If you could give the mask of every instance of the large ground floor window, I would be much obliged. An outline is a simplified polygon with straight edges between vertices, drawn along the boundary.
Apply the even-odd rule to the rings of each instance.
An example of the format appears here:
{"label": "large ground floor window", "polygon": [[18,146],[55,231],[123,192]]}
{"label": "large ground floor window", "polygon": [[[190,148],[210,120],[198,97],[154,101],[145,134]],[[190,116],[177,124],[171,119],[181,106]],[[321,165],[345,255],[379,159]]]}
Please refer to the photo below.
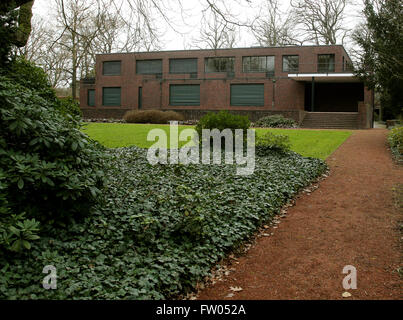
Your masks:
{"label": "large ground floor window", "polygon": [[231,84],[231,106],[264,106],[264,84]]}
{"label": "large ground floor window", "polygon": [[175,85],[170,85],[170,89],[169,104],[172,106],[200,106],[200,84],[191,84],[181,85],[173,84]]}
{"label": "large ground floor window", "polygon": [[121,104],[121,88],[119,87],[104,87],[103,90],[103,99],[102,99],[104,107],[105,106],[120,106]]}

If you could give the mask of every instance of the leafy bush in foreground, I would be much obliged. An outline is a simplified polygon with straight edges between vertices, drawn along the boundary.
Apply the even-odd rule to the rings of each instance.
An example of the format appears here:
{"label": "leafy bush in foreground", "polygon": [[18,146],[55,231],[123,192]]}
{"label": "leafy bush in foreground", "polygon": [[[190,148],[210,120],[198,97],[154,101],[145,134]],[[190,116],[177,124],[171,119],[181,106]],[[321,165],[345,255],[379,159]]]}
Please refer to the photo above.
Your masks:
{"label": "leafy bush in foreground", "polygon": [[133,110],[127,112],[124,116],[124,120],[128,123],[139,123],[162,124],[167,124],[171,121],[183,121],[185,117],[179,113],[172,111],[150,110]]}
{"label": "leafy bush in foreground", "polygon": [[[304,158],[297,154],[272,152],[266,157],[257,157],[255,173],[250,176],[237,176],[234,165],[161,165],[151,166],[146,159],[146,150],[132,148],[110,150],[113,159],[107,172],[108,184],[103,203],[96,205],[93,212],[81,223],[72,223],[67,230],[52,230],[35,243],[31,255],[24,253],[18,256],[0,256],[1,273],[0,278],[0,299],[71,299],[75,298],[92,299],[161,299],[174,297],[191,289],[196,282],[204,278],[212,267],[231,250],[253,234],[257,228],[271,219],[288,200],[326,170],[325,162],[317,159]],[[44,266],[50,264],[57,268],[57,290],[45,290],[40,286],[45,275],[41,273]]]}
{"label": "leafy bush in foreground", "polygon": [[33,236],[38,229],[33,220],[23,220],[32,218],[50,225],[54,221],[63,221],[67,218],[78,217],[89,211],[89,208],[100,194],[103,181],[102,163],[103,159],[103,149],[80,131],[80,122],[69,115],[63,115],[59,110],[57,98],[48,98],[47,93],[42,97],[39,89],[31,90],[4,76],[0,76],[0,200],[3,210],[0,221],[4,229],[0,233],[0,246],[16,251],[24,247],[29,249],[30,245],[23,241],[35,240]]}
{"label": "leafy bush in foreground", "polygon": [[298,126],[297,122],[295,120],[288,118],[283,117],[285,116],[279,115],[274,115],[270,116],[264,117],[258,120],[254,125],[255,127],[274,128],[297,128]]}
{"label": "leafy bush in foreground", "polygon": [[266,132],[262,135],[257,135],[255,144],[256,148],[256,153],[261,156],[265,156],[274,150],[285,152],[290,151],[291,147],[291,143],[289,137],[286,135],[279,134],[275,134],[271,132]]}

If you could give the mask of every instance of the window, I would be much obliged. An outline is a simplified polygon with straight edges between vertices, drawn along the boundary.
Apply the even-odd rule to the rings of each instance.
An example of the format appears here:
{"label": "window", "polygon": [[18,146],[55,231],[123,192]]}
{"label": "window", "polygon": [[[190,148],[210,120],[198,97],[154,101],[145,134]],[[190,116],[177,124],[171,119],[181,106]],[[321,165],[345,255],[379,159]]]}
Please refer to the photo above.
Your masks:
{"label": "window", "polygon": [[169,102],[171,106],[200,106],[200,85],[191,85],[170,85],[170,98]]}
{"label": "window", "polygon": [[172,73],[183,73],[181,74],[190,73],[196,73],[198,72],[197,63],[197,59],[170,59],[169,62],[169,72]]}
{"label": "window", "polygon": [[335,70],[335,55],[333,54],[321,54],[319,55],[318,56],[318,72],[326,73],[329,72],[334,72]]}
{"label": "window", "polygon": [[122,74],[121,73],[121,61],[107,61],[103,62],[103,75],[113,76]]}
{"label": "window", "polygon": [[136,63],[136,73],[139,74],[161,74],[162,72],[162,60],[160,59],[158,60],[137,60]]}
{"label": "window", "polygon": [[231,106],[264,106],[264,84],[232,84],[231,87]]}
{"label": "window", "polygon": [[90,106],[95,106],[95,90],[93,89],[89,89],[87,93],[87,105]]}
{"label": "window", "polygon": [[243,72],[268,72],[274,75],[275,65],[275,57],[273,56],[252,56],[248,57],[243,57]]}
{"label": "window", "polygon": [[353,72],[354,71],[354,67],[351,61],[346,61],[346,66],[345,71]]}
{"label": "window", "polygon": [[297,55],[286,55],[288,56],[283,56],[283,72],[298,72],[299,70],[299,56]]}
{"label": "window", "polygon": [[234,72],[234,66],[235,58],[233,57],[227,57],[223,58],[219,57],[221,58],[206,58],[205,61],[205,72],[209,73],[210,72]]}
{"label": "window", "polygon": [[104,87],[103,90],[103,105],[106,106],[120,106],[121,104],[121,88],[119,87]]}

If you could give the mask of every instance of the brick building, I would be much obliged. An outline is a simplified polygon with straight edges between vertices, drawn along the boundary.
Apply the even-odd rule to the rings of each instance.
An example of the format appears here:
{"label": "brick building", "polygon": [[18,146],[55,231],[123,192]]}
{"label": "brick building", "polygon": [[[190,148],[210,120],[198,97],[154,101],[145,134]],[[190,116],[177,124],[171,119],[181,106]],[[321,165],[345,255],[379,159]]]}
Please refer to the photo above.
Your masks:
{"label": "brick building", "polygon": [[244,48],[209,50],[193,50],[105,54],[98,55],[96,63],[96,77],[92,79],[82,79],[80,85],[80,103],[84,116],[88,118],[121,118],[126,111],[134,109],[150,109],[173,110],[181,112],[189,119],[196,119],[208,111],[225,109],[236,113],[247,114],[253,122],[262,116],[279,113],[295,119],[306,126],[368,128],[372,126],[373,93],[366,89],[361,81],[351,73],[351,60],[343,46],[333,45],[331,46],[301,46]]}

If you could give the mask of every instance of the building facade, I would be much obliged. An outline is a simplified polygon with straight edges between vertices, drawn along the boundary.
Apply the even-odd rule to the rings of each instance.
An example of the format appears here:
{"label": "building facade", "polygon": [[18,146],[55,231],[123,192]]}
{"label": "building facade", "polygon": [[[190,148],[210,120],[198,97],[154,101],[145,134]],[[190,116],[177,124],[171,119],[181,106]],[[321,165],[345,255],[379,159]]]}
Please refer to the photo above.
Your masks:
{"label": "building facade", "polygon": [[[92,79],[82,79],[80,85],[80,103],[84,116],[88,118],[120,118],[129,110],[145,110],[150,109],[173,110],[181,112],[189,119],[196,119],[211,110],[224,110],[249,115],[252,121],[266,115],[279,113],[302,122],[307,113],[354,113],[359,117],[360,112],[369,117],[372,106],[372,95],[351,72],[351,60],[343,46],[303,46],[242,48],[232,49],[147,52],[116,54],[102,54],[97,56],[96,65],[96,77]],[[371,127],[370,119],[360,119],[359,127]]]}

